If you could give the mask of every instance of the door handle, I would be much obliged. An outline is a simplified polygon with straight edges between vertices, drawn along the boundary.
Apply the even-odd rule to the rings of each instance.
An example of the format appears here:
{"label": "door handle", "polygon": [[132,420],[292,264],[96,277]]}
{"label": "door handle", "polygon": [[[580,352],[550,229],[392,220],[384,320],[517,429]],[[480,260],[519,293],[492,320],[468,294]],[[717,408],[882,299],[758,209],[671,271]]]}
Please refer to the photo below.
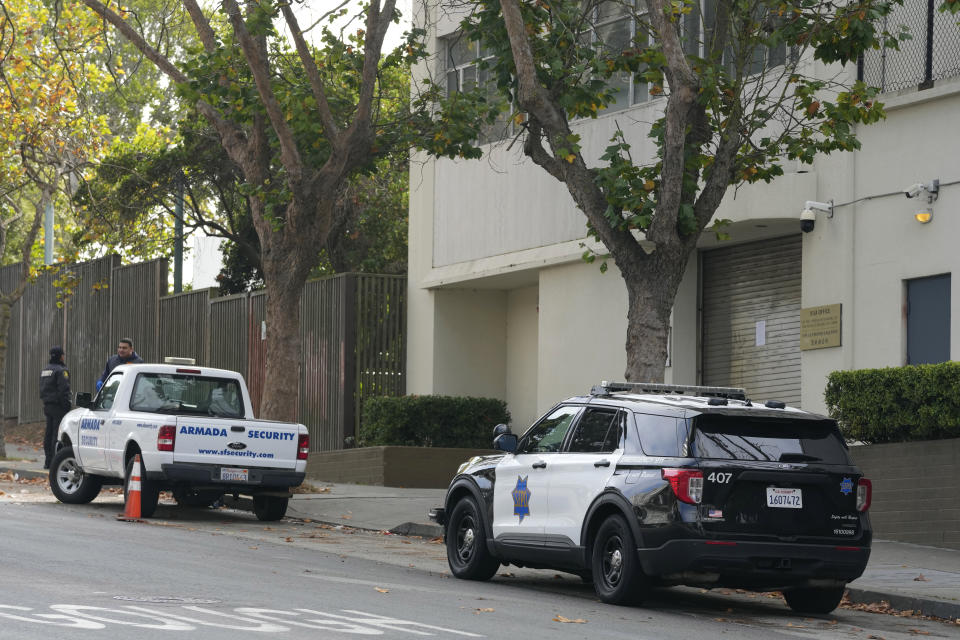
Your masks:
{"label": "door handle", "polygon": [[532,467],[536,469],[541,468],[546,468],[547,464],[545,461],[539,461],[532,464]]}
{"label": "door handle", "polygon": [[605,459],[604,460],[600,460],[595,462],[594,465],[596,467],[609,467],[610,465],[610,461]]}

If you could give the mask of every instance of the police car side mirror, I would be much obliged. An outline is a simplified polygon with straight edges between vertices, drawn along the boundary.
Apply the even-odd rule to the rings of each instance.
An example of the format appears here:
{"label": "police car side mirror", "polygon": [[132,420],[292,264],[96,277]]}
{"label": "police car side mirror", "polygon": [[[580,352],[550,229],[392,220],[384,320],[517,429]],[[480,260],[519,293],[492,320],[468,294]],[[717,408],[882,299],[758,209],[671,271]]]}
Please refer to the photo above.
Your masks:
{"label": "police car side mirror", "polygon": [[494,449],[512,453],[516,451],[518,444],[518,439],[516,435],[511,433],[503,433],[494,438],[493,445]]}
{"label": "police car side mirror", "polygon": [[92,403],[92,395],[88,392],[77,392],[76,395],[75,403],[77,407],[89,408]]}

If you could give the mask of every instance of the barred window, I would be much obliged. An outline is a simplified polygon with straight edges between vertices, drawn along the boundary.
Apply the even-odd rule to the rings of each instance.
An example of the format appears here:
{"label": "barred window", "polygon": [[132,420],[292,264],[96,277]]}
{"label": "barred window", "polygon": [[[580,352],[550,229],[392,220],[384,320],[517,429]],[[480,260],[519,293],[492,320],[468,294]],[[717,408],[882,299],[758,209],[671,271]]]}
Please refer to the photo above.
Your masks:
{"label": "barred window", "polygon": [[910,87],[927,88],[932,87],[935,81],[960,75],[960,30],[957,26],[956,16],[938,11],[936,7],[939,3],[930,3],[917,0],[906,0],[902,5],[896,5],[880,26],[893,33],[898,33],[903,25],[908,28],[912,39],[901,42],[898,50],[885,47],[864,53],[858,63],[858,79],[884,91],[895,91]]}
{"label": "barred window", "polygon": [[[639,16],[634,12],[632,3],[626,3],[613,0],[605,0],[588,9],[592,13],[589,17],[593,26],[585,36],[596,46],[613,55],[634,47],[647,47],[648,38],[646,31],[640,28],[643,16]],[[608,79],[608,86],[615,91],[614,100],[606,108],[610,111],[620,110],[647,101],[650,97],[648,84],[629,72],[618,72]]]}
{"label": "barred window", "polygon": [[489,49],[484,47],[482,42],[471,41],[460,33],[443,39],[441,48],[444,56],[446,79],[446,87],[448,95],[459,92],[468,92],[478,87],[483,88],[488,103],[501,103],[501,111],[494,124],[485,124],[481,129],[478,141],[481,144],[502,140],[512,133],[509,110],[506,106],[490,70],[480,68],[480,61],[493,59],[493,54]]}

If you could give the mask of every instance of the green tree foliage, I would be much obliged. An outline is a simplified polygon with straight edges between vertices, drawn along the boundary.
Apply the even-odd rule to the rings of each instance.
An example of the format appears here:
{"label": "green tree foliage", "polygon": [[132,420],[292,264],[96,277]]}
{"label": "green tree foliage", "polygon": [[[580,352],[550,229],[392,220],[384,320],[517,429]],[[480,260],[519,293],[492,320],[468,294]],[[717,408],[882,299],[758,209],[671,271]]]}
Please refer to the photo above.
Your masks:
{"label": "green tree foliage", "polygon": [[[858,0],[841,4],[782,0],[647,0],[636,3],[617,0],[471,0],[469,16],[461,23],[463,37],[480,43],[489,55],[478,67],[492,78],[491,83],[441,98],[436,133],[421,145],[432,154],[476,157],[479,150],[467,142],[477,131],[449,125],[480,115],[487,122],[497,122],[499,109],[506,108],[528,157],[564,185],[586,217],[589,233],[602,243],[622,275],[628,291],[627,380],[663,380],[670,311],[688,259],[730,185],[772,180],[783,173],[784,161],[812,162],[817,154],[859,149],[855,125],[874,123],[884,115],[875,90],[836,71],[872,47],[896,46],[899,35],[885,32],[881,26],[893,3],[880,0]],[[580,136],[570,126],[578,119],[595,118],[623,96],[614,89],[628,81],[647,86],[652,99],[663,98],[648,132],[656,151],[653,157],[637,157],[620,125],[599,159],[583,153]],[[627,31],[603,29],[599,22],[620,17]],[[432,84],[432,96],[442,95],[440,88]]]}
{"label": "green tree foliage", "polygon": [[[76,2],[49,3],[36,0],[1,0],[0,5],[0,113],[3,117],[0,129],[0,255],[4,264],[19,264],[20,276],[11,288],[0,292],[0,406],[3,406],[6,342],[12,305],[20,298],[35,267],[32,250],[44,211],[48,206],[65,201],[64,192],[69,190],[71,179],[89,162],[97,158],[108,132],[103,118],[84,109],[84,97],[103,84],[103,73],[86,60],[85,51],[96,46],[97,21]],[[0,456],[5,456],[4,428],[0,423]]]}
{"label": "green tree foliage", "polygon": [[[267,371],[261,412],[267,417],[290,420],[297,414],[297,367],[290,366],[299,352],[299,304],[303,285],[336,224],[338,200],[354,177],[375,171],[379,159],[409,144],[411,117],[387,106],[407,101],[407,87],[398,95],[384,78],[423,55],[414,33],[397,50],[380,54],[387,29],[398,17],[394,0],[373,0],[364,6],[364,26],[342,39],[324,28],[316,47],[306,40],[291,5],[264,0],[239,6],[235,0],[223,0],[222,15],[227,29],[208,17],[195,0],[182,0],[202,47],[191,51],[181,64],[157,51],[115,7],[96,0],[82,0],[93,11],[107,21],[175,83],[178,93],[217,131],[222,148],[244,178],[239,190],[245,199],[260,243],[260,264],[267,289],[266,331]],[[287,36],[281,34],[279,23],[285,26]]]}

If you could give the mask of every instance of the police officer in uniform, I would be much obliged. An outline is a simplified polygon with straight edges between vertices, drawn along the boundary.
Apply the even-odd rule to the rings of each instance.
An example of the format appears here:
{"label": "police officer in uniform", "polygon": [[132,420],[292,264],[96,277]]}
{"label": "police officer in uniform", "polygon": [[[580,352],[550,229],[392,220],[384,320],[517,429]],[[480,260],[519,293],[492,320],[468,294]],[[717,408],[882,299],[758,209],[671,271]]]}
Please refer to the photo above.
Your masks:
{"label": "police officer in uniform", "polygon": [[69,373],[64,364],[64,352],[61,346],[54,346],[49,350],[50,358],[49,363],[40,373],[40,397],[43,402],[46,419],[46,427],[44,441],[44,448],[45,458],[44,469],[48,469],[55,451],[57,431],[60,423],[64,416],[71,408]]}

